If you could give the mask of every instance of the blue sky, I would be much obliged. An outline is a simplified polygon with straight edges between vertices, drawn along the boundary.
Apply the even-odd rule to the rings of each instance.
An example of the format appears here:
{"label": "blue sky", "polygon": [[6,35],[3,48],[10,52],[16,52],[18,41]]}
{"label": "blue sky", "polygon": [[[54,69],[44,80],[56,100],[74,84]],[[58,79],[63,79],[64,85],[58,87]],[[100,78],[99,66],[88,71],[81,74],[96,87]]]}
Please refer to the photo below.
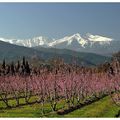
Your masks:
{"label": "blue sky", "polygon": [[102,35],[113,38],[118,39],[120,38],[120,3],[0,3],[0,37],[9,38],[31,38],[37,36],[41,36],[39,35],[46,36],[52,38],[59,38],[63,37],[67,35],[71,35],[75,33],[79,33],[83,36],[86,32],[87,33]]}

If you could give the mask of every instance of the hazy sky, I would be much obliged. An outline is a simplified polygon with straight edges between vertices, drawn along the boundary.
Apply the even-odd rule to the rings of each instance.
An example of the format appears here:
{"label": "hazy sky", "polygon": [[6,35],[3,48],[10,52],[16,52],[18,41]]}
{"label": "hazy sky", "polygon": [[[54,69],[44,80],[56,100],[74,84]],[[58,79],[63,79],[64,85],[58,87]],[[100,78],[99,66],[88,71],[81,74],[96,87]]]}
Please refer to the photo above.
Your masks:
{"label": "hazy sky", "polygon": [[39,35],[46,36],[52,38],[59,38],[63,37],[67,35],[71,35],[75,33],[79,33],[83,35],[83,34],[88,33],[102,35],[118,39],[120,38],[120,3],[90,3],[0,3],[0,37],[11,38],[31,38],[37,36],[41,36]]}

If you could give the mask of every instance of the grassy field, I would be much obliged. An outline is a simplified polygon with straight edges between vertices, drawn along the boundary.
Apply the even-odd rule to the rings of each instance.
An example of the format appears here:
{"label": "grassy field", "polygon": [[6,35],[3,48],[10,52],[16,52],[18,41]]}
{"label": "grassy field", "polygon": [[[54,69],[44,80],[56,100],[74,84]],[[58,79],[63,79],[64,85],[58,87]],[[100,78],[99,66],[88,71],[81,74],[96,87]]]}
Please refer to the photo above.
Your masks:
{"label": "grassy field", "polygon": [[64,116],[65,117],[114,117],[118,112],[120,108],[116,106],[113,102],[109,97],[106,97],[96,102],[91,104],[91,105],[86,106],[83,108],[72,112]]}
{"label": "grassy field", "polygon": [[[41,108],[41,104],[35,103],[37,104],[32,105],[28,105],[17,108],[10,109],[4,110],[0,110],[0,117],[77,117],[75,118],[80,117],[114,117],[118,112],[118,111],[120,108],[115,105],[114,104],[111,99],[110,97],[106,97],[98,101],[84,107],[80,109],[74,111],[68,114],[64,115],[59,115],[55,113],[52,112],[50,108],[50,105],[48,104],[45,105],[45,110],[46,114],[44,115],[42,115]],[[60,109],[63,107],[64,101],[62,101],[58,104],[57,108]],[[12,100],[11,103],[14,103]],[[0,107],[2,105],[1,103]]]}

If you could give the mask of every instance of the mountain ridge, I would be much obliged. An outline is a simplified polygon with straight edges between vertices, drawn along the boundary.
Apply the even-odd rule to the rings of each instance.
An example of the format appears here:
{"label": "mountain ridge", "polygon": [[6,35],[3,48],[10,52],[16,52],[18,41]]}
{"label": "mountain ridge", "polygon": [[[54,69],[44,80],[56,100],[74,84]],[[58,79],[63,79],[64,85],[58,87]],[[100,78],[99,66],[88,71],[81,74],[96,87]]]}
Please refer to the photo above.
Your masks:
{"label": "mountain ridge", "polygon": [[106,42],[108,43],[114,39],[106,37],[105,37],[98,35],[93,35],[89,33],[89,34],[87,33],[84,37],[80,37],[82,36],[78,33],[74,34],[70,36],[66,36],[60,39],[52,39],[50,40],[46,37],[41,36],[35,37],[31,39],[10,39],[0,38],[1,41],[8,42],[12,44],[13,44],[29,47],[33,47],[41,45],[40,46],[46,45],[48,47],[54,47],[54,45],[67,41],[68,41],[68,45],[70,45],[73,40],[77,40],[79,44],[83,47],[85,46],[83,45],[88,43],[86,42]]}
{"label": "mountain ridge", "polygon": [[112,38],[99,35],[93,35],[89,33],[85,34],[83,37],[78,33],[77,33],[70,36],[66,36],[60,39],[50,39],[46,37],[41,36],[32,38],[33,39],[8,39],[0,38],[0,40],[6,42],[17,45],[22,46],[28,47],[30,48],[40,46],[40,47],[51,48],[68,49],[80,52],[87,52],[99,54],[104,55],[111,55],[116,52],[120,50],[120,42],[119,40],[115,40]]}
{"label": "mountain ridge", "polygon": [[109,57],[101,56],[96,54],[90,53],[84,53],[80,52],[82,53],[75,51],[62,49],[58,50],[60,49],[50,48],[43,48],[39,46],[37,47],[39,48],[31,48],[20,46],[14,45],[6,42],[0,41],[0,60],[6,59],[7,61],[18,60],[22,58],[24,55],[27,59],[31,59],[33,56],[37,56],[39,59],[44,60],[49,60],[53,58],[61,58],[67,63],[72,63],[74,58],[76,60],[78,65],[87,66],[94,66],[98,64],[104,63],[106,61],[111,59]]}

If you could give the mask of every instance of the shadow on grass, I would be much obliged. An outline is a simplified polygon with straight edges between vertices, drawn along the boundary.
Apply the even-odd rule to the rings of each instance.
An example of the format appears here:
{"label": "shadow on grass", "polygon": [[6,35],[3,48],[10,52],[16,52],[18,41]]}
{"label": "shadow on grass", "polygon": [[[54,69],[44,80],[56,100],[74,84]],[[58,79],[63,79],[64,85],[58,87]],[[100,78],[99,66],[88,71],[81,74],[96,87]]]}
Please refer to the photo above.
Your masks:
{"label": "shadow on grass", "polygon": [[119,116],[120,118],[120,109],[117,114],[114,116],[118,118]]}
{"label": "shadow on grass", "polygon": [[92,104],[92,103],[97,101],[107,96],[109,94],[105,94],[99,97],[95,97],[95,98],[91,100],[92,99],[87,100],[83,103],[79,103],[81,104],[74,106],[69,107],[71,108],[66,109],[62,109],[57,111],[57,114],[60,115],[64,115],[74,111],[75,110],[79,109],[90,104]]}

